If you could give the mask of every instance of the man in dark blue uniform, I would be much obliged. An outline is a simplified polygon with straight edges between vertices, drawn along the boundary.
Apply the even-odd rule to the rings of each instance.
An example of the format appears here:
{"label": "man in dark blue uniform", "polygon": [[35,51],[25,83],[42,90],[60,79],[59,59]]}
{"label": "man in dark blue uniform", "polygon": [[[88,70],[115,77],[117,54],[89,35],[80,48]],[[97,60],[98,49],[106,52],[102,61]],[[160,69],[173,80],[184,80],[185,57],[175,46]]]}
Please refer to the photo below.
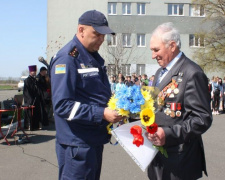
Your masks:
{"label": "man in dark blue uniform", "polygon": [[72,40],[61,49],[52,59],[50,65],[52,96],[56,129],[56,150],[59,167],[59,179],[76,180],[96,180],[100,179],[101,166],[102,162],[103,145],[109,142],[111,137],[108,133],[107,127],[109,123],[115,123],[121,120],[122,116],[118,115],[117,112],[107,109],[107,103],[111,95],[110,86],[102,57],[97,52],[104,40],[105,34],[115,34],[108,26],[107,18],[100,12],[93,10],[84,13],[79,19],[77,33]]}

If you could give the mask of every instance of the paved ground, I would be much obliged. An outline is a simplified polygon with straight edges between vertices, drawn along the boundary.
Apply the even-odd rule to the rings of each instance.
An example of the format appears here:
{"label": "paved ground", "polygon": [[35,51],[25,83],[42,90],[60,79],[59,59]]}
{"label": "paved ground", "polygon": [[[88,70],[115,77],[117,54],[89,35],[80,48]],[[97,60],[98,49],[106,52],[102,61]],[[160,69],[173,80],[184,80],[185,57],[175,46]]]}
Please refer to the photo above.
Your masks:
{"label": "paved ground", "polygon": [[[8,138],[8,139],[12,146],[8,146],[2,138],[0,141],[0,179],[3,180],[43,180],[56,180],[58,171],[57,166],[57,162],[55,152],[55,133],[54,124],[52,123],[48,130],[43,130],[30,132],[30,131],[27,132],[31,143],[24,144],[20,144],[12,138]],[[223,180],[225,176],[224,166],[225,168],[225,147],[223,138],[225,123],[225,114],[222,115],[214,116],[214,121],[212,126],[207,133],[203,135],[205,147],[207,163],[207,167],[209,176],[208,178],[204,177],[203,180]],[[146,180],[148,179],[145,172],[142,172],[138,166],[133,161],[126,152],[122,149],[120,145],[115,146],[108,144],[105,147],[103,165],[101,179],[106,180]],[[21,135],[21,130],[17,135]]]}
{"label": "paved ground", "polygon": [[[37,131],[27,131],[31,143],[19,144],[15,139],[22,134],[20,130],[16,135],[15,138],[8,138],[12,146],[8,146],[2,138],[0,141],[0,180],[57,180],[58,171],[57,166],[57,161],[55,153],[55,132],[54,123],[52,123],[48,129]],[[202,180],[224,180],[225,174],[224,168],[225,166],[225,146],[223,138],[225,126],[225,113],[220,115],[214,116],[214,120],[212,126],[203,136],[209,177],[203,177]],[[103,180],[148,180],[146,173],[141,171],[140,169],[123,149],[120,145],[115,146],[107,144],[104,151],[103,164],[101,178]],[[1,97],[1,91],[0,93],[0,99]]]}

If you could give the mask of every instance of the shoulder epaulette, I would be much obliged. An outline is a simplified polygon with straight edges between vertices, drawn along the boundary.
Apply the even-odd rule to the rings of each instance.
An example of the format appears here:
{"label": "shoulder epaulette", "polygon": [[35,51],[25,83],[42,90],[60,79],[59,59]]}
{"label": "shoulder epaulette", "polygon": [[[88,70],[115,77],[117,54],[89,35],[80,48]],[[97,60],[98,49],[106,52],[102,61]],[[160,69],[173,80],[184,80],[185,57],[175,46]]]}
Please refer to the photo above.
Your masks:
{"label": "shoulder epaulette", "polygon": [[70,50],[69,55],[73,57],[77,57],[79,54],[78,50],[77,50],[76,46],[74,47],[73,47],[71,51]]}

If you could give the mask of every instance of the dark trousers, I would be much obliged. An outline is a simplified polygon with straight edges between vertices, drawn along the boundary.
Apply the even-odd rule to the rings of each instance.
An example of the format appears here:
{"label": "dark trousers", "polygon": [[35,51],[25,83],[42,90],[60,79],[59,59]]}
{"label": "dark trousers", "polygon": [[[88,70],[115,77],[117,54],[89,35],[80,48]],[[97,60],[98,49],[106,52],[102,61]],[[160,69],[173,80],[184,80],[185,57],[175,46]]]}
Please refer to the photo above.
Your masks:
{"label": "dark trousers", "polygon": [[102,161],[103,145],[95,147],[86,147],[70,146],[59,144],[56,140],[56,152],[58,161],[59,169],[59,180],[99,180],[101,171]]}
{"label": "dark trousers", "polygon": [[39,128],[39,119],[40,119],[38,115],[39,113],[35,110],[37,109],[25,109],[24,112],[24,127],[25,129],[36,130]]}
{"label": "dark trousers", "polygon": [[220,91],[218,90],[216,90],[212,93],[214,93],[213,99],[212,106],[215,111],[218,111],[219,110],[220,98]]}

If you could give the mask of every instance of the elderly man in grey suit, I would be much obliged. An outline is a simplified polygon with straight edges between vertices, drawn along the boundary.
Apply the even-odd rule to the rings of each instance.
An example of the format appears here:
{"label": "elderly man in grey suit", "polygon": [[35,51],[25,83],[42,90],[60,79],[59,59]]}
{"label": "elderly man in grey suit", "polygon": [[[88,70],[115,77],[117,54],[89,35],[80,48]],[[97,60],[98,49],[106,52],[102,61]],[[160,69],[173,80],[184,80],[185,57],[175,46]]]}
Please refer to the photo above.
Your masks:
{"label": "elderly man in grey suit", "polygon": [[159,152],[151,163],[148,168],[148,175],[150,180],[195,180],[201,178],[203,171],[207,176],[205,158],[202,137],[200,136],[208,130],[212,123],[212,115],[210,107],[210,95],[208,91],[208,84],[207,77],[199,66],[184,55],[184,53],[180,51],[181,46],[180,35],[177,29],[173,27],[173,23],[164,23],[156,28],[152,34],[150,42],[150,48],[152,52],[152,58],[157,60],[158,64],[162,67],[156,72],[153,86],[157,86],[160,90],[159,97],[159,110],[156,114],[156,123],[160,126],[155,134],[147,134],[147,138],[156,146],[163,146],[166,150],[168,154],[168,158]]}

